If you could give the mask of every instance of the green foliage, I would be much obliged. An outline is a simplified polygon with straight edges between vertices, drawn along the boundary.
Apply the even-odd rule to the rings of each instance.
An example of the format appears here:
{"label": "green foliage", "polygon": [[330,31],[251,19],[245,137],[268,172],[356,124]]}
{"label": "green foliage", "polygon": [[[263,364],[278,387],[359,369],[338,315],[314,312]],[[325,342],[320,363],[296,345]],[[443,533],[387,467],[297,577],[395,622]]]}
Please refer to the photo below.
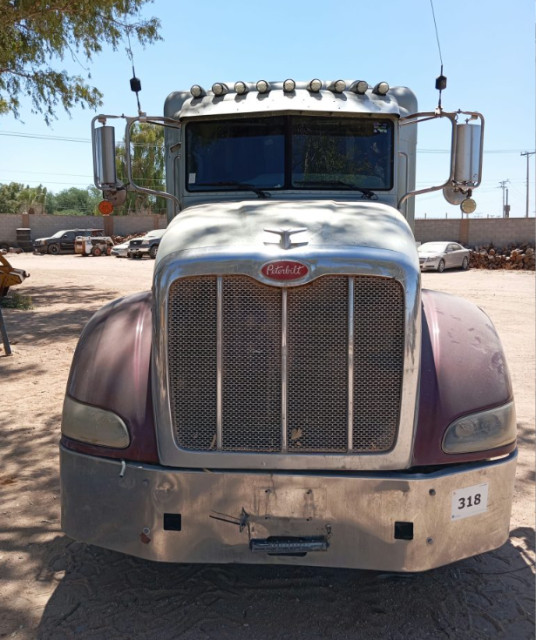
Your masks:
{"label": "green foliage", "polygon": [[51,194],[47,196],[46,205],[46,213],[61,215],[95,215],[97,206],[101,199],[100,192],[93,188],[83,189],[73,187],[61,191],[56,194]]}
{"label": "green foliage", "polygon": [[[165,190],[164,172],[165,168],[164,153],[164,128],[159,125],[141,123],[134,126],[131,135],[131,157],[132,177],[135,183],[139,186],[159,191]],[[166,213],[166,203],[165,199],[145,194],[129,192],[125,203],[122,208],[121,214],[136,213]],[[116,146],[116,165],[118,178],[126,184],[127,178],[125,164],[125,148],[124,143]]]}
{"label": "green foliage", "polygon": [[[116,51],[126,36],[136,38],[143,46],[160,39],[158,32],[161,23],[155,17],[147,20],[140,18],[140,8],[150,0],[27,0],[0,0],[0,113],[10,113],[18,118],[22,96],[30,96],[33,113],[42,113],[47,124],[54,118],[58,105],[68,112],[75,106],[95,108],[102,104],[102,94],[98,89],[87,84],[81,75],[70,75],[64,70],[57,69],[55,62],[61,63],[68,54],[77,62],[80,57],[89,63],[101,50],[104,41]],[[89,80],[91,76],[87,69],[80,65]]]}
{"label": "green foliage", "polygon": [[27,295],[23,295],[13,291],[10,291],[6,297],[0,297],[0,306],[3,308],[15,309],[24,310],[29,310],[33,309],[33,305],[31,297]]}
{"label": "green foliage", "polygon": [[43,210],[47,196],[47,188],[40,185],[37,187],[31,187],[18,183],[12,182],[8,184],[0,184],[0,213],[10,213],[15,214],[17,213],[28,212],[32,209],[39,212]]}
{"label": "green foliage", "polygon": [[83,189],[73,187],[59,192],[56,194],[48,192],[45,186],[31,187],[18,183],[13,182],[8,184],[0,184],[0,213],[16,214],[26,212],[43,213],[62,215],[97,215],[97,206],[102,198],[100,192],[93,186]]}

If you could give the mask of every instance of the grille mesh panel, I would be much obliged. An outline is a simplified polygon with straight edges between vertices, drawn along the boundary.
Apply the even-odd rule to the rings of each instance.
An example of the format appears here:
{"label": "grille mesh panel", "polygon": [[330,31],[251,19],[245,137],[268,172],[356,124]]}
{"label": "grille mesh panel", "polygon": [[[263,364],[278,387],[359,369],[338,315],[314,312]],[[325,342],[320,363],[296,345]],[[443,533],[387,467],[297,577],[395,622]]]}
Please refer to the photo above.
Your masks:
{"label": "grille mesh panel", "polygon": [[245,276],[223,279],[223,425],[223,450],[252,451],[278,451],[281,447],[281,420],[280,416],[281,402],[281,291],[275,288],[264,286]]}
{"label": "grille mesh panel", "polygon": [[175,282],[170,289],[168,305],[169,372],[171,403],[175,424],[181,426],[176,431],[178,445],[186,449],[199,450],[208,450],[216,448],[216,413],[217,391],[216,377],[217,349],[217,309],[216,278],[212,277],[184,278]]}
{"label": "grille mesh panel", "polygon": [[[395,444],[399,422],[404,353],[404,296],[402,287],[396,280],[369,276],[354,277],[354,377],[353,390],[354,412],[351,422],[353,449],[348,452],[348,356],[349,280],[348,276],[324,276],[306,285],[287,289],[287,446],[289,453],[375,453],[389,451]],[[282,448],[281,374],[282,370],[282,289],[264,285],[247,276],[224,276],[222,280],[221,358],[222,364],[222,451],[280,453]],[[176,280],[170,287],[168,311],[168,349],[170,392],[172,416],[178,447],[194,451],[216,450],[217,401],[218,323],[217,278],[204,276]]]}
{"label": "grille mesh panel", "polygon": [[326,276],[302,287],[290,290],[288,294],[288,421],[287,430],[288,450],[295,452],[347,451],[348,379],[347,371],[348,345],[348,280],[339,276]]}
{"label": "grille mesh panel", "polygon": [[404,313],[403,292],[401,286],[392,280],[368,278],[355,278],[354,319],[354,400],[353,443],[355,452],[374,452],[387,451],[393,446],[398,428],[403,369],[404,343]]}

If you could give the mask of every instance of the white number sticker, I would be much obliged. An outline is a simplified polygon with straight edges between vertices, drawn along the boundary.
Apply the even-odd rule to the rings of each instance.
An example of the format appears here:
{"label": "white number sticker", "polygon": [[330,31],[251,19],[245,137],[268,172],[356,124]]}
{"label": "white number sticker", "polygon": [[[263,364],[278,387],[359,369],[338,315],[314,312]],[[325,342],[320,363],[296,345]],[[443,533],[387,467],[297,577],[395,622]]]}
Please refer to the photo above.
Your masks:
{"label": "white number sticker", "polygon": [[479,514],[487,511],[488,491],[488,483],[477,485],[453,491],[452,493],[451,514],[451,519],[456,520]]}

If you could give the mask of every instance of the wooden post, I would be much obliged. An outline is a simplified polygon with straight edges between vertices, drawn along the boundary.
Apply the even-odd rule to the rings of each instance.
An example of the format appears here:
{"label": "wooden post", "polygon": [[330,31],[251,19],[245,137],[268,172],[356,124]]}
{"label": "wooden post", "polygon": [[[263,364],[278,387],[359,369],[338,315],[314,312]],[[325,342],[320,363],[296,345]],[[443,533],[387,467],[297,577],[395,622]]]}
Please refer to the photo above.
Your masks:
{"label": "wooden post", "polygon": [[12,353],[7,332],[4,321],[1,306],[0,309],[0,331],[5,352],[6,356],[12,355]]}
{"label": "wooden post", "polygon": [[462,212],[462,217],[460,222],[459,237],[459,242],[466,247],[469,242],[469,216],[465,215]]}
{"label": "wooden post", "polygon": [[104,215],[103,218],[103,223],[104,235],[107,236],[112,236],[113,234],[114,229],[113,218],[111,215]]}

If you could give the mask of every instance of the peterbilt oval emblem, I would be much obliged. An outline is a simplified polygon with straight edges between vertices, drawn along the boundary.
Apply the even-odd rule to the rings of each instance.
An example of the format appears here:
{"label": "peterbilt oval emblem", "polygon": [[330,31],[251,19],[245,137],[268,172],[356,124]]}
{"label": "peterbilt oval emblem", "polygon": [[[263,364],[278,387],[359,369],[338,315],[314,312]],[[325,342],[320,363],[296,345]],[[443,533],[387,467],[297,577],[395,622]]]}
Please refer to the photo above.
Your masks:
{"label": "peterbilt oval emblem", "polygon": [[284,281],[300,279],[308,275],[309,271],[308,266],[300,262],[289,260],[280,260],[267,263],[262,266],[261,272],[264,277],[274,280]]}

